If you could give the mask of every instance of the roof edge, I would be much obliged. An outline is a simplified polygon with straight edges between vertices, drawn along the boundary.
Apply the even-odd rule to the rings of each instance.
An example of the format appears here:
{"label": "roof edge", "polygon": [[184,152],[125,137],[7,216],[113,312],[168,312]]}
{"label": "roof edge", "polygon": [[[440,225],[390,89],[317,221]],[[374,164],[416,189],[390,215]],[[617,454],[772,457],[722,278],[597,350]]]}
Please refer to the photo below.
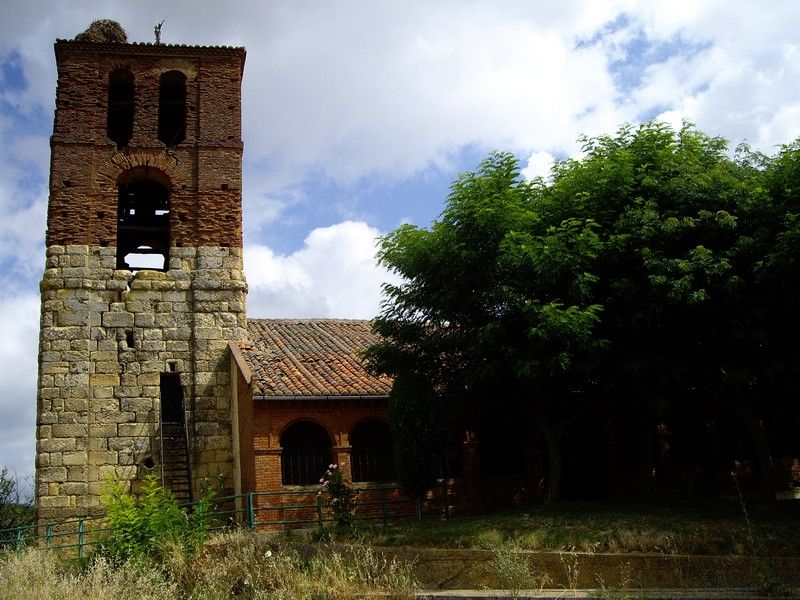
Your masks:
{"label": "roof edge", "polygon": [[246,383],[250,385],[252,380],[253,374],[239,347],[237,342],[230,341],[228,344],[232,355]]}
{"label": "roof edge", "polygon": [[95,49],[111,50],[120,49],[135,49],[142,50],[149,49],[153,51],[174,50],[186,50],[227,51],[246,52],[245,46],[221,45],[200,45],[176,43],[170,44],[166,43],[140,42],[95,42],[71,39],[57,38],[54,45],[62,45],[83,46]]}
{"label": "roof edge", "polygon": [[382,395],[303,395],[275,396],[253,395],[253,400],[276,401],[297,401],[320,400],[381,400],[390,398],[387,393]]}

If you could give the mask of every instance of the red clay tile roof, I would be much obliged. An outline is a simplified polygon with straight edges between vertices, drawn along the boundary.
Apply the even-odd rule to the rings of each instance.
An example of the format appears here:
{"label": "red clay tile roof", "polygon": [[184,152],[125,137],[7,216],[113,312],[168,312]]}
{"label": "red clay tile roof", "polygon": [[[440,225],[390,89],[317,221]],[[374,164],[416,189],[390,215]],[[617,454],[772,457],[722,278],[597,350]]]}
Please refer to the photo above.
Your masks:
{"label": "red clay tile roof", "polygon": [[237,344],[252,373],[253,394],[257,397],[287,397],[388,396],[392,380],[388,377],[374,377],[366,372],[358,353],[378,338],[372,333],[370,321],[322,319],[249,319],[249,341]]}

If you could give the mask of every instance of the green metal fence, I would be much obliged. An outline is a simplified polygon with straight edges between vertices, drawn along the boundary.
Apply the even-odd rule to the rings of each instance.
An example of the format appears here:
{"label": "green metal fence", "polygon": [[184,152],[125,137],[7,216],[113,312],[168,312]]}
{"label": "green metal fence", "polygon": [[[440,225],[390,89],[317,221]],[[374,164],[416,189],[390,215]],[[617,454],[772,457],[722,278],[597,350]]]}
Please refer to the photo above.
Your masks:
{"label": "green metal fence", "polygon": [[[323,497],[314,490],[289,490],[274,492],[250,492],[240,495],[215,498],[212,513],[212,532],[240,527],[262,531],[273,531],[288,528],[325,526],[331,519]],[[0,548],[22,548],[30,544],[75,554],[82,559],[90,549],[100,543],[110,530],[104,516],[69,519],[56,522],[23,526],[0,530]],[[355,518],[358,523],[388,525],[393,522],[417,519],[416,505],[395,486],[358,486],[356,499]],[[425,515],[446,518],[451,510],[446,485],[434,489],[425,502]],[[191,512],[193,503],[185,506]]]}

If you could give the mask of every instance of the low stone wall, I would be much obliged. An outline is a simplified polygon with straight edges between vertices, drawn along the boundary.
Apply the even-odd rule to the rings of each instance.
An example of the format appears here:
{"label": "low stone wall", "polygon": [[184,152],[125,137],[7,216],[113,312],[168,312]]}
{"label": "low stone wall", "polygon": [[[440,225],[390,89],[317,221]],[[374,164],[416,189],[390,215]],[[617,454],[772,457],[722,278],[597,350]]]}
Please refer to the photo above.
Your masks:
{"label": "low stone wall", "polygon": [[[800,557],[700,556],[694,555],[624,554],[596,554],[573,552],[519,552],[520,560],[527,562],[535,576],[529,587],[536,590],[541,587],[565,589],[642,588],[759,588],[779,584],[800,588]],[[492,551],[464,549],[394,548],[381,548],[384,555],[412,562],[417,579],[423,589],[501,589],[510,587],[498,574]]]}

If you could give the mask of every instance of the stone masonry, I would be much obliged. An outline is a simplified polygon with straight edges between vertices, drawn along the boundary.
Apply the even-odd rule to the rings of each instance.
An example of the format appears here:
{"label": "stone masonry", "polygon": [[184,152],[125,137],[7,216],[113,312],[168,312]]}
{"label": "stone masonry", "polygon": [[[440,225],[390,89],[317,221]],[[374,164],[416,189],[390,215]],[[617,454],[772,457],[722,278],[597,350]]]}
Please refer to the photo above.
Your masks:
{"label": "stone masonry", "polygon": [[[160,461],[160,380],[163,373],[179,377],[184,399],[192,475],[196,489],[207,479],[233,489],[230,360],[228,342],[247,339],[246,286],[242,268],[241,213],[241,141],[240,88],[245,53],[241,48],[57,41],[55,48],[59,75],[52,149],[45,273],[41,285],[41,318],[38,393],[36,496],[39,522],[97,514],[102,510],[99,494],[109,476],[133,484],[150,472],[158,474]],[[169,251],[164,270],[133,270],[117,268],[117,204],[120,187],[133,181],[155,181],[169,193]],[[179,70],[186,80],[186,139],[170,147],[158,140],[159,74]],[[122,148],[106,136],[109,72],[122,67],[134,75],[133,138]]]}

